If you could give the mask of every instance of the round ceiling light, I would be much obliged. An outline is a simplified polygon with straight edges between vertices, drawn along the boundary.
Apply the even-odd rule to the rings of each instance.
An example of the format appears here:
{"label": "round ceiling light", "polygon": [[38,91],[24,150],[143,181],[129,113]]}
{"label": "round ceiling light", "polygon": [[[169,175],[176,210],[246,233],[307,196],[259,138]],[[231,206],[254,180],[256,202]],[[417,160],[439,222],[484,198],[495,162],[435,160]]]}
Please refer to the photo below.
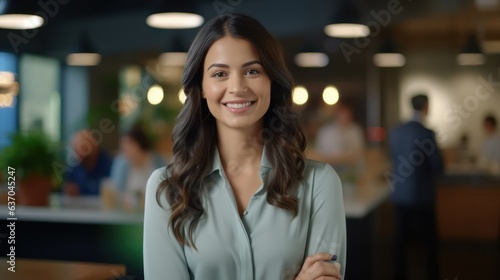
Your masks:
{"label": "round ceiling light", "polygon": [[150,104],[155,105],[160,104],[164,97],[164,92],[162,87],[160,85],[156,84],[154,85],[152,85],[148,91],[147,96],[147,98]]}
{"label": "round ceiling light", "polygon": [[303,86],[299,86],[295,87],[292,93],[292,100],[295,104],[300,105],[302,105],[306,103],[308,99],[308,94],[307,89]]}
{"label": "round ceiling light", "polygon": [[338,89],[334,86],[326,86],[322,94],[323,100],[327,105],[333,105],[337,103],[339,99],[339,94]]}
{"label": "round ceiling light", "polygon": [[202,16],[192,13],[170,12],[163,13],[159,13],[153,14],[147,17],[146,21],[149,26],[157,28],[166,29],[175,29],[194,28],[198,27],[203,24],[204,20]]}
{"label": "round ceiling light", "polygon": [[185,102],[187,98],[187,97],[182,87],[179,91],[178,96],[178,98],[181,103],[181,104],[185,104]]}

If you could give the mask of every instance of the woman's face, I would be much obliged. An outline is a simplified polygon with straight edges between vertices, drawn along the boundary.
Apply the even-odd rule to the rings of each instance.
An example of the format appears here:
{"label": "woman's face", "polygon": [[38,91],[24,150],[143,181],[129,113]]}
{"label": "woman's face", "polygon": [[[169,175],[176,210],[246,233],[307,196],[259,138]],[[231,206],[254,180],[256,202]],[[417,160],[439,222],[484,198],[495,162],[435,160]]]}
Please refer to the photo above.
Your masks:
{"label": "woman's face", "polygon": [[203,96],[206,100],[211,114],[215,117],[218,127],[238,128],[238,129],[258,126],[262,126],[263,118],[270,105],[271,81],[268,75],[265,71],[255,46],[246,40],[234,38],[230,36],[224,36],[212,44],[208,51],[204,61],[202,86]]}
{"label": "woman's face", "polygon": [[143,153],[139,145],[134,139],[126,135],[121,138],[121,148],[123,153],[128,160],[134,163]]}

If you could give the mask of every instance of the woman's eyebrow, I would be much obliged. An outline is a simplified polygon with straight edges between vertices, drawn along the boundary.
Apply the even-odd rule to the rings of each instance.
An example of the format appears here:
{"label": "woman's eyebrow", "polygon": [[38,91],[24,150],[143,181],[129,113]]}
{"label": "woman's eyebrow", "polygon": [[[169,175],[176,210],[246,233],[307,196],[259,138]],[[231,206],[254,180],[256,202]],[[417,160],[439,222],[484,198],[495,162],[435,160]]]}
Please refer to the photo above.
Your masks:
{"label": "woman's eyebrow", "polygon": [[[215,64],[211,64],[207,69],[207,71],[213,67],[228,68],[230,67],[226,64],[218,63],[213,63]],[[242,68],[255,64],[262,64],[257,60],[253,60],[242,64],[241,68]]]}

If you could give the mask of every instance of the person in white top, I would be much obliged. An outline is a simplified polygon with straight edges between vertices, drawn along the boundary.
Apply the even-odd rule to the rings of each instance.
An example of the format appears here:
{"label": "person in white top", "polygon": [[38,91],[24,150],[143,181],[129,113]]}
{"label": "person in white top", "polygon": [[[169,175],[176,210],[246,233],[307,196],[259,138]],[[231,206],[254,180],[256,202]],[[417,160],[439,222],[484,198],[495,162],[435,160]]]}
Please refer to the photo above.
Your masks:
{"label": "person in white top", "polygon": [[481,155],[482,159],[486,162],[488,166],[496,166],[497,170],[500,166],[500,134],[497,129],[497,125],[495,117],[493,115],[489,115],[485,117],[483,124],[485,133],[485,136],[481,150]]}
{"label": "person in white top", "polygon": [[312,155],[315,159],[326,162],[336,167],[337,171],[348,170],[354,170],[357,174],[361,171],[363,164],[363,157],[365,146],[363,132],[361,128],[353,119],[353,113],[351,109],[345,105],[339,105],[334,121],[326,124],[319,129],[316,139],[316,154]]}

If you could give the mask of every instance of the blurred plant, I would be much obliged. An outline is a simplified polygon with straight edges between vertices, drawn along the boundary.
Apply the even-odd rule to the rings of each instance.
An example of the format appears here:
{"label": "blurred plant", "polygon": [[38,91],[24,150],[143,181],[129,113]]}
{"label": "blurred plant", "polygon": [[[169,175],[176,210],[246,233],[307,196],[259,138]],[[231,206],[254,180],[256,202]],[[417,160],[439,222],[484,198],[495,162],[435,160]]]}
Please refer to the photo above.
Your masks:
{"label": "blurred plant", "polygon": [[32,131],[30,132],[21,132],[10,135],[11,145],[3,148],[0,152],[0,170],[7,170],[9,166],[15,168],[17,178],[21,180],[27,179],[31,175],[37,175],[51,177],[54,175],[52,164],[54,162],[58,159],[59,155],[56,143],[53,143],[47,136],[40,132]]}

